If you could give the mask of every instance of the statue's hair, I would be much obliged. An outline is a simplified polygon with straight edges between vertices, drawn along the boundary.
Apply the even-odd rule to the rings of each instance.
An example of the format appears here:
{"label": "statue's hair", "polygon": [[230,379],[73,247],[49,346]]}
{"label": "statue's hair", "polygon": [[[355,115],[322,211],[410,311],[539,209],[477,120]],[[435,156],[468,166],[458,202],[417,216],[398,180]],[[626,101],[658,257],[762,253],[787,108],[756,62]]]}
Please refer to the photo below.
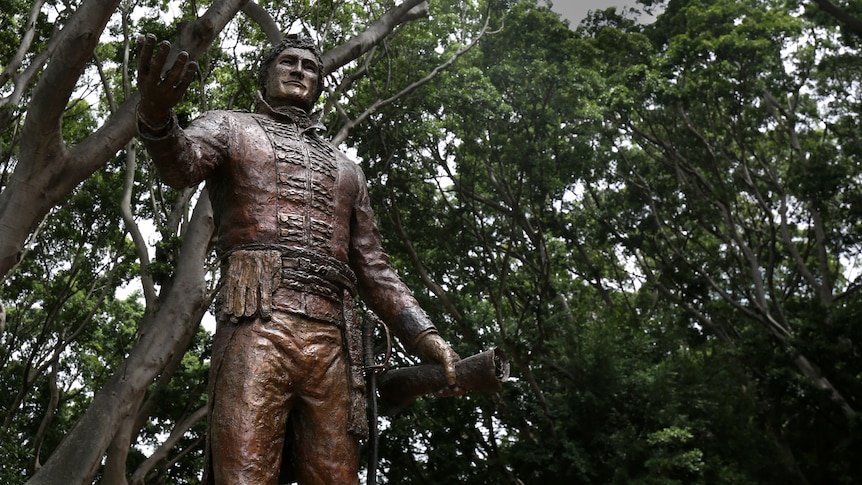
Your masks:
{"label": "statue's hair", "polygon": [[322,93],[324,85],[323,65],[320,48],[314,40],[303,34],[289,34],[284,37],[281,42],[272,47],[264,57],[262,58],[258,74],[258,87],[265,98],[266,90],[266,86],[269,75],[269,69],[272,63],[283,50],[290,48],[295,48],[310,51],[314,56],[318,65],[318,84],[315,99]]}

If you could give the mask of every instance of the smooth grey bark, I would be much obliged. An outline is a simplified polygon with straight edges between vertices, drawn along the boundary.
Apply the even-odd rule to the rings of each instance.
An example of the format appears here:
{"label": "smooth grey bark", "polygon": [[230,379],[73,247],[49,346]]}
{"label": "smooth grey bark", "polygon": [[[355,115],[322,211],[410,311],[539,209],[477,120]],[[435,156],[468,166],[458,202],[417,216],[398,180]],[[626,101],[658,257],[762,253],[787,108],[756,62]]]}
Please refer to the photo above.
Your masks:
{"label": "smooth grey bark", "polygon": [[[23,128],[18,163],[8,184],[0,194],[0,282],[18,261],[25,241],[51,209],[65,198],[84,180],[100,168],[135,135],[135,110],[139,97],[136,92],[95,132],[77,145],[68,147],[62,138],[62,116],[79,78],[90,60],[103,30],[119,4],[119,0],[86,0],[78,8],[58,36],[57,46],[34,89]],[[217,0],[203,16],[183,27],[173,51],[186,50],[195,58],[207,49],[214,38],[245,4],[247,0]]]}
{"label": "smooth grey bark", "polygon": [[322,58],[325,73],[330,73],[366,53],[379,43],[395,29],[399,24],[427,16],[428,0],[407,0],[390,10],[371,25],[364,31],[343,44],[323,54]]}
{"label": "smooth grey bark", "polygon": [[95,396],[91,405],[53,453],[43,467],[28,481],[26,485],[55,485],[61,483],[90,484],[117,429],[124,420],[134,419],[140,399],[171,357],[194,333],[206,308],[205,262],[214,228],[211,205],[207,196],[203,194],[197,205],[185,235],[180,258],[170,291],[163,299],[158,310],[146,314],[141,324],[141,333],[137,342],[122,365]]}

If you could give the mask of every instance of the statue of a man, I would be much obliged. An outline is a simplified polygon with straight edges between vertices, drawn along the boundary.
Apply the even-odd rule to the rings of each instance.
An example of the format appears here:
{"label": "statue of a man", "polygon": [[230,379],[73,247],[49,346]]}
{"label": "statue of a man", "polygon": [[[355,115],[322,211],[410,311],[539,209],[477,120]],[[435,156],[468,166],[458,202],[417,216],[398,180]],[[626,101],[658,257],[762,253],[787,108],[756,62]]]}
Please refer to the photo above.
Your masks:
{"label": "statue of a man", "polygon": [[311,112],[322,90],[324,72],[318,48],[309,38],[290,34],[263,59],[259,74],[259,93],[255,112],[209,111],[183,130],[171,111],[188,87],[196,67],[184,52],[165,70],[170,45],[149,35],[142,39],[138,78],[141,99],[138,108],[138,132],[164,182],[178,189],[206,181],[213,208],[224,282],[211,363],[208,481],[217,484],[277,485],[280,473],[287,469],[300,484],[358,484],[359,440],[366,428],[361,362],[361,348],[354,299],[357,294],[391,328],[408,350],[424,360],[443,364],[450,386],[455,382],[455,364],[460,358],[445,341],[392,268],[382,248],[361,168],[321,137],[319,115]]}

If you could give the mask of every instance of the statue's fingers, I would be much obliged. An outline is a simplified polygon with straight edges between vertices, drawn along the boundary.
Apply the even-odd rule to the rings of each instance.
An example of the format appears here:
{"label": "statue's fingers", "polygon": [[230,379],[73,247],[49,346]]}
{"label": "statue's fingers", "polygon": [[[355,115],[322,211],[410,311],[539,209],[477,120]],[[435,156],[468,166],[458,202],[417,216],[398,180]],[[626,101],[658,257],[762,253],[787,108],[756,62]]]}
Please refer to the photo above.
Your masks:
{"label": "statue's fingers", "polygon": [[185,67],[182,78],[179,81],[174,87],[180,92],[185,92],[188,87],[194,79],[198,69],[198,66],[196,62],[193,61],[188,63]]}
{"label": "statue's fingers", "polygon": [[256,295],[255,289],[249,287],[245,287],[243,293],[242,310],[239,315],[243,317],[248,317],[253,315],[251,308]]}
{"label": "statue's fingers", "polygon": [[445,370],[446,370],[446,378],[448,386],[455,386],[456,382],[456,378],[454,368],[449,366],[447,366]]}
{"label": "statue's fingers", "polygon": [[169,42],[165,40],[159,43],[154,55],[152,57],[149,74],[156,77],[159,77],[163,71],[166,60],[170,52],[171,46]]}
{"label": "statue's fingers", "polygon": [[445,375],[448,386],[454,386],[457,380],[457,376],[455,364],[461,359],[458,355],[450,346],[446,345],[442,350],[439,360],[443,365]]}
{"label": "statue's fingers", "polygon": [[156,41],[156,37],[152,34],[138,36],[139,51],[138,70],[138,80],[143,79],[149,76],[151,72],[151,65],[153,52]]}
{"label": "statue's fingers", "polygon": [[176,87],[183,77],[189,60],[189,54],[185,51],[180,51],[174,63],[169,68],[165,74],[164,79],[166,85]]}
{"label": "statue's fingers", "polygon": [[241,315],[243,309],[241,305],[242,299],[235,282],[229,279],[228,284],[224,291],[225,296],[224,301],[225,309],[228,314],[236,316]]}

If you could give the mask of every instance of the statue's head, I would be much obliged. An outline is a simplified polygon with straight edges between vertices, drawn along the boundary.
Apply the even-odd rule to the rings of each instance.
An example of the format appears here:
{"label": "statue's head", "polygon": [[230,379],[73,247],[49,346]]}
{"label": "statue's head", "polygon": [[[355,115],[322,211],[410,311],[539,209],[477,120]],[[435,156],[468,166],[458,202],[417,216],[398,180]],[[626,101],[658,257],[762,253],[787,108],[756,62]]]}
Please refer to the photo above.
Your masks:
{"label": "statue's head", "polygon": [[264,99],[275,107],[287,105],[296,106],[309,112],[323,90],[324,75],[320,50],[315,42],[309,37],[299,34],[286,35],[280,43],[274,46],[262,60],[258,76],[258,87]]}

